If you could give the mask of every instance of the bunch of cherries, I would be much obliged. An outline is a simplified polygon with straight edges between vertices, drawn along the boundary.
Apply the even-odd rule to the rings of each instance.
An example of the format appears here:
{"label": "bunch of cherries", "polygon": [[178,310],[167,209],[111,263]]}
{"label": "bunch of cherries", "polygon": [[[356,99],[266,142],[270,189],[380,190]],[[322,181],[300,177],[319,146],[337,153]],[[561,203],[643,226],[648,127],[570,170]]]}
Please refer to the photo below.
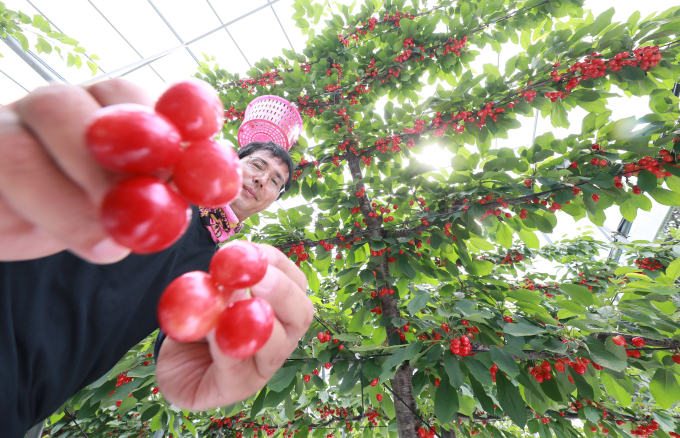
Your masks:
{"label": "bunch of cherries", "polygon": [[[237,197],[242,185],[242,173],[237,154],[232,149],[212,140],[223,126],[224,108],[218,94],[206,82],[190,80],[173,84],[159,98],[154,109],[138,104],[120,104],[104,107],[94,112],[86,130],[86,145],[92,156],[104,168],[127,175],[111,188],[104,198],[101,209],[101,218],[104,228],[117,242],[138,254],[148,254],[166,249],[177,241],[187,229],[191,216],[190,203],[206,207],[222,207]],[[171,175],[174,188],[165,182]]]}
{"label": "bunch of cherries", "polygon": [[635,259],[634,263],[638,268],[642,269],[646,269],[652,271],[664,269],[664,267],[658,259],[653,259],[645,258],[643,259]]}
{"label": "bunch of cherries", "polygon": [[234,301],[236,290],[249,288],[259,283],[267,273],[268,261],[263,251],[258,246],[246,241],[234,241],[220,248],[212,258],[208,273],[200,271],[192,271],[177,278],[167,287],[160,299],[157,313],[160,326],[171,339],[181,342],[195,342],[205,337],[211,330],[215,329],[215,341],[223,353],[234,358],[244,359],[252,356],[259,351],[270,338],[274,325],[274,311],[266,300],[256,296]]}

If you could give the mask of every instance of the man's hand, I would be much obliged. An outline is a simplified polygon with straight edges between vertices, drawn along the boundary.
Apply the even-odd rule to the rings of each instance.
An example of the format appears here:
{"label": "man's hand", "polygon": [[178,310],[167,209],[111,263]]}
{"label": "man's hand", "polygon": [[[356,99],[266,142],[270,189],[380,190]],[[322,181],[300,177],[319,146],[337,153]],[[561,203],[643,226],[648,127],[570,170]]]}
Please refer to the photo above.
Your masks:
{"label": "man's hand", "polygon": [[314,308],[306,293],[307,280],[301,270],[280,251],[270,245],[259,245],[267,255],[269,262],[266,277],[251,289],[252,295],[266,299],[271,305],[276,315],[273,332],[269,340],[255,356],[244,360],[235,359],[225,356],[220,350],[214,338],[214,330],[202,341],[191,343],[180,343],[166,338],[161,347],[156,368],[156,375],[160,390],[168,401],[184,409],[199,411],[228,405],[245,399],[264,386],[298,345],[298,340],[306,333],[314,314]]}
{"label": "man's hand", "polygon": [[91,263],[113,263],[129,255],[129,250],[120,246],[110,239],[100,223],[99,207],[104,196],[115,182],[126,176],[105,169],[95,162],[85,147],[85,131],[90,115],[100,107],[121,103],[135,103],[153,107],[153,99],[143,89],[119,78],[98,83],[86,88],[67,85],[52,85],[39,88],[24,98],[0,109],[0,262],[40,258],[67,249]]}

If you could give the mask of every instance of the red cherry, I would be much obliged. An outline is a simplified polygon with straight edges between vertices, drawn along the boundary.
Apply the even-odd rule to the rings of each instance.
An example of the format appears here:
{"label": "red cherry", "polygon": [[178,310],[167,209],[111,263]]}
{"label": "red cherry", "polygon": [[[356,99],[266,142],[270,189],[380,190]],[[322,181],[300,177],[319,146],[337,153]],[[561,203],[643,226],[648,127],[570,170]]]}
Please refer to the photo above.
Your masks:
{"label": "red cherry", "polygon": [[631,340],[631,341],[633,345],[639,348],[645,346],[646,344],[645,340],[639,337],[636,337]]}
{"label": "red cherry", "polygon": [[172,339],[181,342],[193,342],[204,338],[210,330],[214,328],[225,306],[224,298],[209,274],[201,271],[194,271],[182,275],[170,283],[163,293],[158,304],[157,315],[161,329]]}
{"label": "red cherry", "polygon": [[223,124],[224,114],[224,108],[217,92],[207,82],[192,79],[179,82],[172,85],[162,94],[156,103],[155,110],[169,119],[177,128],[180,132],[183,140],[187,142],[212,138],[215,134],[219,132]]}
{"label": "red cherry", "polygon": [[223,353],[231,358],[243,359],[251,357],[259,351],[270,338],[274,325],[274,311],[268,302],[261,298],[255,297],[248,299],[230,303],[219,318],[215,333],[215,340]]}
{"label": "red cherry", "polygon": [[680,354],[676,354],[674,355],[673,355],[671,359],[675,362],[675,363],[680,364]]}
{"label": "red cherry", "polygon": [[128,173],[149,175],[158,171],[171,168],[179,156],[181,148],[181,139],[179,131],[163,116],[155,113],[151,108],[136,104],[118,104],[102,108],[94,112],[86,132],[86,144],[89,151],[100,165],[111,170]]}
{"label": "red cherry", "polygon": [[216,283],[230,289],[246,288],[254,285],[260,282],[266,274],[268,266],[268,260],[265,253],[256,245],[250,242],[239,240],[227,244],[221,248],[214,254],[209,267],[209,271]]}
{"label": "red cherry", "polygon": [[615,336],[611,338],[612,342],[619,346],[625,346],[626,344],[626,343],[625,339],[621,336]]}
{"label": "red cherry", "polygon": [[211,140],[202,140],[191,144],[182,151],[175,165],[173,173],[173,181],[180,192],[190,203],[204,207],[223,207],[234,199],[242,188],[242,171],[238,156],[230,147]]}
{"label": "red cherry", "polygon": [[573,368],[577,373],[582,375],[586,373],[587,370],[585,365],[578,363],[576,364],[575,364]]}
{"label": "red cherry", "polygon": [[309,374],[305,374],[307,375],[304,375],[304,382],[306,383],[310,381],[311,380],[311,376]]}
{"label": "red cherry", "polygon": [[383,398],[382,394],[377,394],[376,396],[376,400],[379,402],[380,402],[384,399]]}
{"label": "red cherry", "polygon": [[141,254],[153,253],[168,248],[182,236],[190,222],[192,210],[185,200],[165,183],[155,178],[148,176],[139,176],[120,181],[109,190],[103,201],[101,211],[102,224],[107,231],[118,243],[131,249],[134,253]]}
{"label": "red cherry", "polygon": [[373,387],[375,387],[378,383],[380,381],[376,378],[372,380],[370,384]]}

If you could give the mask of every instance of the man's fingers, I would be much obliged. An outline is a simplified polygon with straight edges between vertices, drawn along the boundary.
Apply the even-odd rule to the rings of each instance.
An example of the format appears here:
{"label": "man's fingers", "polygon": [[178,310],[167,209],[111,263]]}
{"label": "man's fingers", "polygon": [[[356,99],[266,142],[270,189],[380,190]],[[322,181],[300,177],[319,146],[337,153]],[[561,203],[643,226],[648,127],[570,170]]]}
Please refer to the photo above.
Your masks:
{"label": "man's fingers", "polygon": [[305,290],[300,288],[299,284],[274,265],[269,265],[266,276],[257,284],[251,288],[252,295],[267,300],[272,307],[277,317],[285,327],[291,338],[298,339],[305,333],[310,324],[314,314],[314,310],[311,301],[307,296]]}
{"label": "man's fingers", "polygon": [[269,264],[274,266],[283,272],[287,276],[293,280],[303,291],[306,291],[307,285],[307,280],[305,274],[289,259],[279,250],[268,244],[259,244],[258,246],[264,251],[269,261]]}
{"label": "man's fingers", "polygon": [[118,78],[114,79],[98,82],[87,87],[87,91],[95,98],[102,107],[116,104],[129,103],[134,103],[144,105],[150,107],[154,107],[154,102],[150,95],[143,88],[123,79]]}
{"label": "man's fingers", "polygon": [[[256,374],[249,377],[249,391],[262,387],[283,364],[285,360],[294,350],[297,346],[297,341],[292,342],[280,321],[275,320],[271,336],[262,348],[252,357],[244,360],[232,358],[224,354],[220,349],[215,340],[214,331],[207,336],[213,361],[213,366],[217,372],[216,380],[224,380],[223,384],[227,385],[231,388],[239,386],[230,376],[237,370],[253,367]],[[252,330],[258,330],[254,326]]]}
{"label": "man's fingers", "polygon": [[[100,224],[98,208],[81,188],[76,185],[55,163],[39,142],[22,127],[16,114],[5,109],[0,109],[0,151],[0,192],[9,207],[26,221],[40,228],[61,241],[76,254],[89,261],[96,263],[110,263],[122,259],[130,251],[117,245],[107,236]],[[41,110],[29,108],[29,112]]]}
{"label": "man's fingers", "polygon": [[[45,231],[26,221],[13,211],[0,195],[0,248],[3,249],[2,253],[3,261],[9,261],[26,260],[38,258],[65,250],[66,248],[65,244],[46,233]],[[35,245],[36,240],[40,242],[40,246]]]}
{"label": "man's fingers", "polygon": [[121,179],[120,175],[105,169],[97,163],[87,149],[85,143],[85,131],[93,112],[101,107],[94,97],[81,87],[62,85],[54,85],[47,87],[39,88],[20,102],[18,112],[23,124],[38,141],[59,169],[89,196],[94,205],[99,206],[104,196],[114,182]]}

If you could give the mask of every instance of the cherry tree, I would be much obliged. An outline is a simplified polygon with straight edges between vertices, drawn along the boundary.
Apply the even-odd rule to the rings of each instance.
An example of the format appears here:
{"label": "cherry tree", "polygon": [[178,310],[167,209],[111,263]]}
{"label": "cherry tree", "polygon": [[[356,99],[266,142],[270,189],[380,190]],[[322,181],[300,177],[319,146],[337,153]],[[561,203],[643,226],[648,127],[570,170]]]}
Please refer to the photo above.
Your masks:
{"label": "cherry tree", "polygon": [[[176,436],[268,436],[329,438],[348,435],[416,437],[488,436],[592,437],[596,435],[678,437],[680,389],[678,382],[680,242],[675,231],[657,243],[605,244],[587,236],[540,247],[537,233],[549,233],[567,216],[600,226],[614,208],[632,222],[640,209],[650,210],[652,199],[663,205],[680,206],[679,98],[671,91],[680,73],[680,7],[643,18],[638,12],[624,22],[612,22],[613,8],[595,17],[576,0],[512,0],[451,2],[370,1],[329,14],[321,31],[322,5],[296,0],[294,18],[310,38],[301,54],[285,50],[283,57],[257,62],[244,78],[223,69],[208,56],[196,75],[218,90],[227,111],[222,137],[234,143],[247,104],[258,95],[274,94],[295,103],[304,119],[304,134],[291,150],[296,165],[294,184],[283,200],[301,196],[309,205],[252,216],[239,237],[278,246],[306,273],[318,316],[294,355],[261,391],[238,404],[193,414],[166,403],[154,387],[153,336],[134,348],[110,373],[79,393],[49,420],[52,436],[77,436],[80,427],[91,436],[150,436],[160,429]],[[569,112],[577,107],[587,111],[578,133],[557,139],[551,131],[516,149],[492,147],[492,140],[510,138],[525,116],[540,115],[557,128],[570,126]],[[612,121],[611,101],[618,96],[648,96],[649,114]],[[521,50],[501,67],[485,63],[481,72],[471,69],[478,55],[520,46]],[[414,159],[436,143],[454,154],[450,162],[434,168]],[[555,272],[540,272],[533,264],[536,259],[552,261]],[[619,258],[599,257],[610,250]]]}

